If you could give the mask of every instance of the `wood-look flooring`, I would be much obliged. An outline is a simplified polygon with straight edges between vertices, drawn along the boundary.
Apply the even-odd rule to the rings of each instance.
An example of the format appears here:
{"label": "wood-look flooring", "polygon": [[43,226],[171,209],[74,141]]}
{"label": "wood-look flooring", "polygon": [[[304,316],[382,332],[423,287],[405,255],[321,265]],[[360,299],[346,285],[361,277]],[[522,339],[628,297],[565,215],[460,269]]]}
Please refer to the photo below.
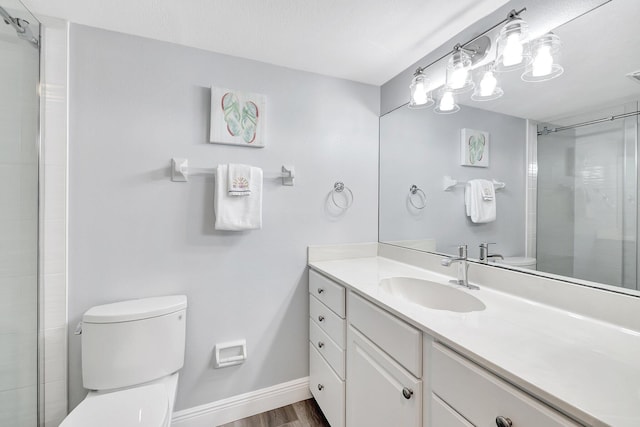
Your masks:
{"label": "wood-look flooring", "polygon": [[314,398],[295,403],[284,407],[269,411],[223,425],[217,427],[330,427],[330,426],[314,399]]}

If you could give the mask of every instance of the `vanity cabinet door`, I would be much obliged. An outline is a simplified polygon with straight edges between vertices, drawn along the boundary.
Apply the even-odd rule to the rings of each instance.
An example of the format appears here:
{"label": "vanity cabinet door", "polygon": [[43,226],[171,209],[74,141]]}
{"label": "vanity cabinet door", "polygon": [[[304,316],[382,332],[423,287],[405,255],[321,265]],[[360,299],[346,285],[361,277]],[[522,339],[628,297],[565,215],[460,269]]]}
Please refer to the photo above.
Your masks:
{"label": "vanity cabinet door", "polygon": [[420,427],[422,418],[421,406],[422,398],[422,381],[417,379],[350,325],[347,334],[347,370],[348,374],[347,395],[347,427],[388,427],[392,426],[413,427]]}

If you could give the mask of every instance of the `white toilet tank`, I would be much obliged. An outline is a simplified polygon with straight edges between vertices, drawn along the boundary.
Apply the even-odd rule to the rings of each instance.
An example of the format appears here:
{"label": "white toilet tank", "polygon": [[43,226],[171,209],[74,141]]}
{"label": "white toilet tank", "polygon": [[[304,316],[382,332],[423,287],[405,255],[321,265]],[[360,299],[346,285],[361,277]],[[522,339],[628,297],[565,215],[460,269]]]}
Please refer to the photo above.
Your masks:
{"label": "white toilet tank", "polygon": [[184,363],[186,314],[187,302],[185,295],[139,299],[97,306],[88,310],[84,315],[82,321],[82,374],[84,388],[92,390],[108,390],[140,384],[164,377],[181,369]]}

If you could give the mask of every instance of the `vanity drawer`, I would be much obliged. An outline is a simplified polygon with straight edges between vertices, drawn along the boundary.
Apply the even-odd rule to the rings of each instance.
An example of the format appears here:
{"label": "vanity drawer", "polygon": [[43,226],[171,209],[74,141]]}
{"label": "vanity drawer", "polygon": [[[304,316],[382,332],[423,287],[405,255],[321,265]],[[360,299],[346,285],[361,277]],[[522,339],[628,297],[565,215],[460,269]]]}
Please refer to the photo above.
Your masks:
{"label": "vanity drawer", "polygon": [[309,270],[309,292],[329,308],[335,312],[338,316],[344,319],[345,317],[345,288],[313,270]]}
{"label": "vanity drawer", "polygon": [[419,330],[381,309],[352,292],[349,292],[348,301],[349,323],[351,324],[414,375],[418,378],[422,378],[422,334]]}
{"label": "vanity drawer", "polygon": [[345,427],[345,384],[335,373],[329,366],[313,345],[310,344],[310,390],[330,425],[333,427]]}
{"label": "vanity drawer", "polygon": [[429,425],[433,427],[475,427],[466,420],[448,405],[435,395],[431,394],[431,421]]}
{"label": "vanity drawer", "polygon": [[578,427],[579,425],[547,406],[443,346],[434,342],[432,354],[431,387],[434,393],[471,423],[478,426],[496,425],[496,417],[500,416],[511,419],[514,426],[521,427]]}
{"label": "vanity drawer", "polygon": [[336,314],[319,301],[312,295],[310,295],[310,316],[314,323],[318,325],[321,329],[329,335],[333,341],[338,344],[343,350],[346,345],[346,322]]}
{"label": "vanity drawer", "polygon": [[323,331],[313,322],[309,322],[310,328],[309,334],[311,343],[325,359],[338,375],[341,379],[345,380],[345,352]]}

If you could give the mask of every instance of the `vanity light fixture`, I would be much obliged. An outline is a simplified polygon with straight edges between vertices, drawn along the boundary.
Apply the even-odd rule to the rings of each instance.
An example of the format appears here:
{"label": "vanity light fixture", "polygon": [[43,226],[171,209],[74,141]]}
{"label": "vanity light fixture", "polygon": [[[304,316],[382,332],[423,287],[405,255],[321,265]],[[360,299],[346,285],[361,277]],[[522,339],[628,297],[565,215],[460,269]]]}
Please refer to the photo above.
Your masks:
{"label": "vanity light fixture", "polygon": [[497,41],[497,50],[496,71],[501,72],[510,71],[524,68],[530,64],[532,60],[528,38],[529,38],[528,28],[528,24],[519,16],[520,12],[513,10],[508,15],[506,23],[500,31]]}
{"label": "vanity light fixture", "polygon": [[454,93],[451,89],[446,88],[442,90],[439,102],[434,111],[435,113],[442,114],[450,114],[455,113],[460,110],[460,107],[457,105]]}
{"label": "vanity light fixture", "polygon": [[547,34],[531,42],[533,54],[533,60],[521,77],[523,81],[530,82],[540,82],[550,80],[559,76],[564,72],[563,67],[557,63],[561,44],[559,37],[553,33],[547,33]]}
{"label": "vanity light fixture", "polygon": [[418,68],[414,74],[414,77],[410,86],[410,101],[408,107],[414,109],[425,108],[435,104],[430,91],[430,81],[424,73],[424,68]]}
{"label": "vanity light fixture", "polygon": [[493,62],[481,68],[480,72],[481,78],[480,83],[476,87],[474,92],[471,97],[472,100],[477,101],[488,101],[500,98],[504,93],[502,89],[500,88],[497,74],[494,69],[494,64]]}
{"label": "vanity light fixture", "polygon": [[[518,11],[512,9],[505,19],[487,30],[481,35],[464,44],[456,44],[451,51],[425,67],[419,67],[414,74],[410,87],[411,98],[408,106],[415,109],[428,107],[434,104],[432,82],[425,76],[425,70],[432,65],[448,57],[444,87],[439,90],[440,96],[434,112],[441,114],[449,114],[457,112],[460,108],[456,101],[456,95],[475,89],[470,98],[474,101],[489,101],[502,97],[504,92],[500,86],[500,73],[526,68],[521,77],[525,82],[541,82],[560,76],[564,71],[557,61],[561,43],[557,35],[550,33],[529,42],[528,25],[519,15],[527,9],[523,8]],[[490,50],[492,41],[486,34],[502,26],[497,37],[496,58],[494,62],[480,64]],[[480,80],[473,81],[474,67],[479,67],[476,73]]]}

